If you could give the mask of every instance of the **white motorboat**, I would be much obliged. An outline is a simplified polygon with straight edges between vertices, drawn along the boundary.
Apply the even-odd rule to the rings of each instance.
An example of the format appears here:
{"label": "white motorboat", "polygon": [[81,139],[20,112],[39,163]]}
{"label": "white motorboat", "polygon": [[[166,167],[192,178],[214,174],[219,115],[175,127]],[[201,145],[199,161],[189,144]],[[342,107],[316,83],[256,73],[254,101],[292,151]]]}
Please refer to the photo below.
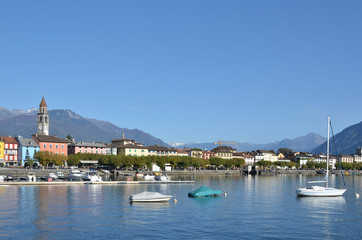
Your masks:
{"label": "white motorboat", "polygon": [[167,174],[161,174],[163,175],[160,174],[155,176],[155,180],[160,181],[169,181],[170,180]]}
{"label": "white motorboat", "polygon": [[65,179],[65,177],[63,173],[64,172],[57,172],[58,179]]}
{"label": "white motorboat", "polygon": [[136,177],[144,177],[144,174],[140,172],[137,172],[136,175]]}
{"label": "white motorboat", "polygon": [[130,202],[162,202],[167,201],[173,196],[171,195],[164,195],[158,192],[148,192],[146,191],[141,193],[135,194],[130,196]]}
{"label": "white motorboat", "polygon": [[150,175],[148,174],[144,176],[144,179],[148,181],[150,181],[155,180],[155,176],[154,175]]}
{"label": "white motorboat", "polygon": [[28,174],[27,178],[29,182],[36,182],[36,177],[35,173],[28,173]]}
{"label": "white motorboat", "polygon": [[85,173],[80,171],[81,170],[73,169],[73,167],[70,171],[69,176],[68,174],[68,179],[71,181],[82,181],[85,176]]}
{"label": "white motorboat", "polygon": [[302,188],[298,188],[296,191],[297,196],[310,197],[331,197],[342,196],[346,190],[346,188],[342,189],[342,188],[339,189],[328,187],[328,183],[329,165],[329,143],[330,123],[330,118],[328,115],[328,124],[327,145],[327,167],[326,172],[325,181],[316,181],[308,182],[308,184],[321,183],[326,183],[326,186],[319,186],[313,185],[309,187]]}
{"label": "white motorboat", "polygon": [[58,178],[58,176],[54,173],[50,172],[48,175],[49,178],[52,178],[52,180],[57,180]]}
{"label": "white motorboat", "polygon": [[81,178],[85,181],[96,182],[101,182],[103,181],[101,176],[96,172],[88,172],[88,174],[87,172],[83,178]]}

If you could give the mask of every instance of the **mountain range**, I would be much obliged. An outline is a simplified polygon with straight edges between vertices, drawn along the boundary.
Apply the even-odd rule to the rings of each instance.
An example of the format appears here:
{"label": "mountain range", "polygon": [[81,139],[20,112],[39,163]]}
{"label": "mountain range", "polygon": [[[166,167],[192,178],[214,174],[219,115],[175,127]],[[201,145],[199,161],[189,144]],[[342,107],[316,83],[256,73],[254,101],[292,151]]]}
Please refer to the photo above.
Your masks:
{"label": "mountain range", "polygon": [[[55,135],[61,138],[65,138],[69,133],[76,141],[97,142],[103,142],[107,143],[114,139],[120,138],[124,132],[126,138],[148,145],[170,146],[180,148],[191,147],[210,150],[218,146],[211,142],[201,143],[171,143],[167,144],[160,139],[140,130],[136,129],[121,128],[109,122],[92,119],[83,117],[71,110],[49,110],[50,122],[50,134]],[[309,133],[307,135],[293,139],[286,139],[265,144],[255,144],[246,142],[236,143],[231,146],[239,151],[251,151],[259,149],[276,151],[280,148],[289,148],[297,151],[319,153],[326,152],[326,139],[318,134],[314,133]],[[11,111],[5,108],[0,108],[0,136],[14,136],[19,135],[30,138],[32,134],[37,133],[37,115],[38,109],[34,108],[25,111],[17,109]],[[354,153],[357,147],[362,147],[362,122],[346,128],[341,132],[335,135],[335,140],[338,153]],[[331,154],[333,150],[331,146]]]}
{"label": "mountain range", "polygon": [[[234,148],[238,151],[251,151],[260,149],[267,150],[274,150],[275,152],[280,148],[287,148],[295,150],[295,151],[308,152],[312,151],[315,148],[326,141],[326,139],[318,134],[314,133],[309,133],[307,135],[293,139],[283,139],[285,140],[264,144],[254,144],[245,142],[243,143],[238,143],[234,141],[224,141],[227,142],[232,142],[235,144],[229,145]],[[205,142],[207,143],[170,143],[168,144],[174,147],[191,147],[203,149],[213,149],[218,145],[215,143],[211,143]],[[228,145],[230,144],[225,144]]]}
{"label": "mountain range", "polygon": [[[160,139],[137,129],[120,128],[106,121],[101,121],[94,119],[85,118],[70,110],[49,110],[50,131],[50,135],[55,135],[61,138],[65,138],[69,133],[76,141],[97,142],[102,142],[109,143],[111,140],[121,138],[123,132],[125,137],[147,145],[152,145],[169,146]],[[20,135],[24,137],[29,138],[37,132],[37,109],[32,109],[27,111],[17,110],[10,111],[4,108],[0,108],[0,135],[5,136],[11,135],[12,136]]]}
{"label": "mountain range", "polygon": [[[330,153],[334,155],[339,154],[352,154],[356,152],[356,148],[361,147],[362,147],[362,122],[355,124],[346,128],[339,133],[334,136],[334,139],[332,135],[331,137],[330,142]],[[323,144],[315,148],[312,152],[315,153],[322,153],[320,152],[326,153],[327,144],[325,141]]]}

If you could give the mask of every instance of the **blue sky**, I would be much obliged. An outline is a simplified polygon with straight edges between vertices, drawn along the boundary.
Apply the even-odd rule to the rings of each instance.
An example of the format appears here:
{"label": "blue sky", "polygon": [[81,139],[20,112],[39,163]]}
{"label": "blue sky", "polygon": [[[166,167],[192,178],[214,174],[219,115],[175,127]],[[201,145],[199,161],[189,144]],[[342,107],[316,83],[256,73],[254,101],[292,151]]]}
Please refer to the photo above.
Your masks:
{"label": "blue sky", "polygon": [[269,1],[214,1],[210,0],[156,1],[0,1],[0,59],[1,107],[12,109],[27,109],[38,106],[44,93],[49,109],[70,109],[85,117],[108,121],[120,127],[140,129],[167,142],[203,142],[221,139],[255,143],[264,143],[301,136],[313,131],[326,137],[326,118],[331,115],[335,132],[362,121],[361,101],[362,78],[362,1]]}

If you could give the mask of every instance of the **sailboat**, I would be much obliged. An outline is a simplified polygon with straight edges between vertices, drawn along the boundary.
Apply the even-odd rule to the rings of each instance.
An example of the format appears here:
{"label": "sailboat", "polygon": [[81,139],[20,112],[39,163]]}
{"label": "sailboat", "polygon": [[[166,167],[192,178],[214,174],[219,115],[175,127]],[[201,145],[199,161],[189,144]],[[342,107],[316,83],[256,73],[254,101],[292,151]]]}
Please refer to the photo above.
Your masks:
{"label": "sailboat", "polygon": [[326,186],[317,186],[313,185],[309,187],[303,188],[298,188],[296,191],[297,196],[312,197],[331,197],[342,196],[347,189],[345,188],[335,189],[337,188],[328,187],[329,164],[329,143],[330,123],[330,116],[328,116],[328,124],[327,145],[327,167],[326,172],[325,181],[314,181],[308,182],[308,184],[321,183],[326,183]]}

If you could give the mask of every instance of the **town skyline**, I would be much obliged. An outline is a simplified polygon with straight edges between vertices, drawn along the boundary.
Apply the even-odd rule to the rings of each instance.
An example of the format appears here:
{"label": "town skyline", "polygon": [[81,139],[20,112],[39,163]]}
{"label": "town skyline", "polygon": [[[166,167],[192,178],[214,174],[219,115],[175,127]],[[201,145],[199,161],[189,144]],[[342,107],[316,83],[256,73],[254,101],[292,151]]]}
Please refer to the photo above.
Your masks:
{"label": "town skyline", "polygon": [[151,1],[111,1],[104,3],[93,1],[61,2],[46,2],[11,1],[0,3],[2,37],[0,43],[4,47],[0,59],[0,76],[3,92],[0,106],[9,109],[30,109],[37,106],[40,97],[44,94],[50,109],[71,109],[82,116],[108,121],[120,127],[140,129],[167,142],[210,142],[221,139],[243,142],[266,143],[285,138],[293,139],[311,132],[326,136],[326,119],[330,114],[336,132],[362,121],[362,113],[359,109],[362,70],[361,65],[361,15],[362,1],[350,1],[346,4],[338,1],[301,2],[293,1],[274,1],[261,3],[250,1],[211,2],[207,1],[187,2]]}

